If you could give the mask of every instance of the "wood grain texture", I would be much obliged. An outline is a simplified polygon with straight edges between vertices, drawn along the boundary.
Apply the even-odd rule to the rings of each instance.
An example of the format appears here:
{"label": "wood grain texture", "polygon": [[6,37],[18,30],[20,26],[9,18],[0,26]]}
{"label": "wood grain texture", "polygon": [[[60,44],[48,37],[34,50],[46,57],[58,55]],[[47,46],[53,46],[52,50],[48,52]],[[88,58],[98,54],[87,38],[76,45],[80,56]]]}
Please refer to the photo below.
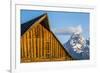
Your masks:
{"label": "wood grain texture", "polygon": [[72,60],[72,58],[65,50],[65,49],[53,33],[53,32],[45,28],[41,22],[43,19],[47,17],[48,16],[45,16],[43,17],[38,21],[31,26],[21,37],[21,63],[35,62],[39,62],[52,61],[59,61]]}

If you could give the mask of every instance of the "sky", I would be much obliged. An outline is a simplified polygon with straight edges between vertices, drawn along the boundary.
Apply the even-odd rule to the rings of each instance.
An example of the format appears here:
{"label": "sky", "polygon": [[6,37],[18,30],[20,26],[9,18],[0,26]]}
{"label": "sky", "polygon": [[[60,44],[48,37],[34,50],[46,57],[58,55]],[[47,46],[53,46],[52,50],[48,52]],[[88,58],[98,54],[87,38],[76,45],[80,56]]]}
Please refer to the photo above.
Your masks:
{"label": "sky", "polygon": [[[80,31],[82,34],[84,38],[89,38],[89,23],[90,25],[89,20],[89,15],[90,17],[89,13],[77,12],[63,12],[57,11],[59,12],[53,11],[49,11],[35,10],[22,10],[20,11],[21,17],[21,24],[26,22],[45,13],[49,14],[48,15],[49,21],[50,25],[49,23],[51,29],[56,36],[60,41],[62,44],[66,43],[70,37],[72,32],[74,31],[75,32]],[[58,34],[59,33],[61,34]]]}

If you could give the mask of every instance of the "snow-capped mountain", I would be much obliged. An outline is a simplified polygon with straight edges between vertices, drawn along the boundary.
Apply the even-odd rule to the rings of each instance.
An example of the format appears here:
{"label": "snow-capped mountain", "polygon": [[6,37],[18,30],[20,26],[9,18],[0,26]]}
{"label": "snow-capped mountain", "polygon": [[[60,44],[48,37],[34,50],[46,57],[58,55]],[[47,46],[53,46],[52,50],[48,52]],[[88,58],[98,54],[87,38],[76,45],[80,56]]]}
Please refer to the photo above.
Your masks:
{"label": "snow-capped mountain", "polygon": [[71,37],[70,38],[67,43],[64,44],[65,49],[68,51],[71,56],[75,59],[81,60],[82,59],[89,59],[89,39],[87,39],[85,40],[81,33],[73,33]]}

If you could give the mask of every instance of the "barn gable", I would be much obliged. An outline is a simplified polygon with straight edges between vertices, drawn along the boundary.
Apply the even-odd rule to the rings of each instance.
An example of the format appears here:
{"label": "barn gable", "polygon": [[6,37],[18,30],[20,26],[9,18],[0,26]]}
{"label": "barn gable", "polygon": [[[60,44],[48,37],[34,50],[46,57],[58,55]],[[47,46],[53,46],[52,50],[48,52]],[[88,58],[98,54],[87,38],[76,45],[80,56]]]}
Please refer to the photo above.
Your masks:
{"label": "barn gable", "polygon": [[72,58],[69,54],[65,49],[58,39],[57,38],[50,29],[49,22],[47,14],[44,14],[40,16],[35,19],[33,19],[21,25],[21,62],[36,62],[40,61],[38,62],[43,61],[54,61],[63,60],[61,61],[68,60],[72,60]]}

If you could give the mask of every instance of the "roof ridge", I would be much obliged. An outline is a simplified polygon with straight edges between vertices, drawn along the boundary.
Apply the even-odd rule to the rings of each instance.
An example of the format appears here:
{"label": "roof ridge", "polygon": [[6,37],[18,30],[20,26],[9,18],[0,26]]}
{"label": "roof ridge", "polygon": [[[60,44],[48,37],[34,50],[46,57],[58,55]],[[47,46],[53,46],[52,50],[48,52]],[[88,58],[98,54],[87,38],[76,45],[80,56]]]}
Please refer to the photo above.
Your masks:
{"label": "roof ridge", "polygon": [[[37,17],[26,22],[22,24],[21,25],[21,37],[33,24],[45,15],[47,15],[47,13],[45,13]],[[48,25],[48,27],[49,27],[49,26]]]}

